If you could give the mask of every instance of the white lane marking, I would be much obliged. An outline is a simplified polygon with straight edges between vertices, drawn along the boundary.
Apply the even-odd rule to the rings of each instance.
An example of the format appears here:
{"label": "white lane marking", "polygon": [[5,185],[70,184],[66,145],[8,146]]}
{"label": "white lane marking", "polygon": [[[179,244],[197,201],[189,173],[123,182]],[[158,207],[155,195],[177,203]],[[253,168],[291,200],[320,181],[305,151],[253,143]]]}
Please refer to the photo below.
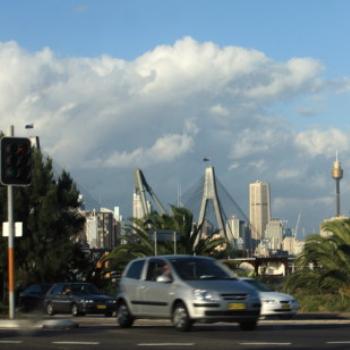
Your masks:
{"label": "white lane marking", "polygon": [[350,344],[350,341],[327,341],[329,342],[325,342],[328,344]]}
{"label": "white lane marking", "polygon": [[98,345],[101,343],[97,342],[80,341],[53,341],[52,344],[69,345]]}
{"label": "white lane marking", "polygon": [[287,342],[282,342],[284,343],[278,342],[241,342],[238,344],[243,345],[258,345],[256,346],[263,345],[280,346],[288,346],[292,344],[293,343]]}
{"label": "white lane marking", "polygon": [[170,346],[193,346],[196,344],[194,343],[139,343],[138,346]]}
{"label": "white lane marking", "polygon": [[0,340],[0,344],[18,344],[22,343],[22,341],[14,340]]}

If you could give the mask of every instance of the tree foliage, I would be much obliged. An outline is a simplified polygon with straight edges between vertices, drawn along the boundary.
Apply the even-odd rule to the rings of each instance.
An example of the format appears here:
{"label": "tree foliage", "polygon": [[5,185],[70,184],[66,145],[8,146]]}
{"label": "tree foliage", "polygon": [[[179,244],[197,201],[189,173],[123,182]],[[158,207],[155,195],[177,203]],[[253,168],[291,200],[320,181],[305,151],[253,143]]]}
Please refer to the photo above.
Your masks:
{"label": "tree foliage", "polygon": [[[115,248],[105,259],[109,261],[109,269],[116,271],[120,273],[128,262],[133,258],[145,256],[151,256],[155,254],[155,246],[152,234],[154,231],[165,230],[176,232],[177,236],[176,249],[176,254],[204,255],[216,257],[223,257],[227,252],[228,244],[224,238],[216,236],[204,238],[200,236],[201,228],[194,225],[192,213],[187,208],[171,206],[171,215],[165,214],[162,215],[154,212],[142,219],[132,218],[127,228],[127,242]],[[164,242],[158,241],[157,246],[157,255],[161,255],[174,254],[174,245],[172,241],[166,241]]]}
{"label": "tree foliage", "polygon": [[[51,158],[45,158],[39,150],[33,148],[33,163],[32,184],[27,187],[14,187],[14,220],[23,222],[23,238],[15,238],[15,256],[16,278],[17,284],[24,285],[35,282],[51,282],[76,278],[84,265],[85,259],[80,249],[77,240],[77,235],[82,228],[85,220],[79,213],[79,191],[68,173],[64,170],[57,179],[54,175]],[[0,191],[1,201],[0,219],[7,222],[7,196],[5,187],[1,187]],[[3,237],[1,241],[2,263],[3,271],[6,264],[6,253],[7,241]]]}
{"label": "tree foliage", "polygon": [[290,276],[286,283],[286,290],[294,291],[299,288],[307,288],[313,291],[323,291],[340,293],[350,285],[350,219],[336,220],[327,222],[322,225],[322,229],[332,234],[326,238],[319,235],[310,236],[306,241],[303,251],[296,261],[298,271]]}

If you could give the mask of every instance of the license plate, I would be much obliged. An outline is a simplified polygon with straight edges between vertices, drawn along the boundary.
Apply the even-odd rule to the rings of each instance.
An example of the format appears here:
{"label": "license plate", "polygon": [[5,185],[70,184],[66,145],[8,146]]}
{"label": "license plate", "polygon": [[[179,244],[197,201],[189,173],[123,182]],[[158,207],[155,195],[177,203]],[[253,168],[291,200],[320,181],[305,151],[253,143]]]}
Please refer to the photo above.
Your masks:
{"label": "license plate", "polygon": [[283,304],[282,307],[282,309],[287,310],[291,309],[290,308],[288,304]]}
{"label": "license plate", "polygon": [[228,304],[228,309],[231,310],[244,310],[246,309],[246,305],[243,303],[232,303]]}
{"label": "license plate", "polygon": [[97,305],[97,309],[106,309],[106,305]]}

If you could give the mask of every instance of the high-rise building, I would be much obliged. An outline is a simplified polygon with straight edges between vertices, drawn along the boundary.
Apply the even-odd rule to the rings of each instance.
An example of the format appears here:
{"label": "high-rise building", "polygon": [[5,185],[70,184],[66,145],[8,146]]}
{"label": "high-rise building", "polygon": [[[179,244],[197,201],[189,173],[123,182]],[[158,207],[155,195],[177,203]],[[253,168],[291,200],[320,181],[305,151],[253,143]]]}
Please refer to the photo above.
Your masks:
{"label": "high-rise building", "polygon": [[272,219],[267,223],[265,231],[265,239],[267,240],[269,249],[274,250],[279,250],[282,248],[283,232],[284,228],[283,221],[279,219]]}
{"label": "high-rise building", "polygon": [[250,184],[249,187],[249,216],[251,228],[251,237],[256,243],[264,238],[264,233],[267,225],[271,218],[270,199],[270,191],[269,184],[261,181],[257,181]]}

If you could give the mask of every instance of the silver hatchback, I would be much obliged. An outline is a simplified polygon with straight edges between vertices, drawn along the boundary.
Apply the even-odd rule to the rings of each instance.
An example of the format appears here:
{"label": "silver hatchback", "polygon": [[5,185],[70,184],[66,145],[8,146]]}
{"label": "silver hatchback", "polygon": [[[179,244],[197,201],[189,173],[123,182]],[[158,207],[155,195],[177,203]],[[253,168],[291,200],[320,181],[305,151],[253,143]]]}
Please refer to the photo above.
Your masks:
{"label": "silver hatchback", "polygon": [[255,329],[260,312],[261,304],[257,291],[253,288],[234,277],[230,270],[214,259],[206,257],[177,255],[141,258],[131,261],[124,270],[120,283],[117,298],[117,317],[120,327],[130,327],[136,318],[164,318],[171,319],[177,330],[188,331],[194,322],[210,322],[227,321],[238,322],[242,330],[251,330]]}

